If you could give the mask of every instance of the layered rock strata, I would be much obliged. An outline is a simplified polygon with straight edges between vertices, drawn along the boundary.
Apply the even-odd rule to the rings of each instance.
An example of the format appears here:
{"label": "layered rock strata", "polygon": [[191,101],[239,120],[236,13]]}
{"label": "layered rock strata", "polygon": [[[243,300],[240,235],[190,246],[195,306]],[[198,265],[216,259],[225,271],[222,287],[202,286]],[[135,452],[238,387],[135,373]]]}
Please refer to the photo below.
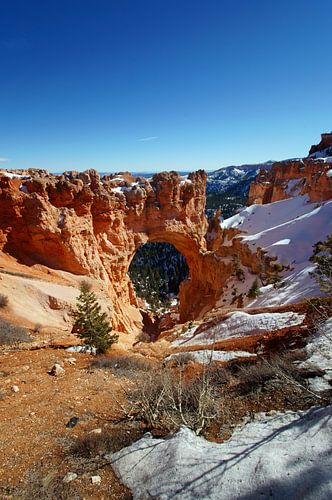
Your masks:
{"label": "layered rock strata", "polygon": [[332,162],[327,162],[323,160],[317,160],[309,158],[298,160],[289,160],[275,163],[270,171],[261,170],[257,178],[250,186],[248,201],[248,205],[269,203],[299,195],[308,195],[311,202],[322,202],[332,198]]}
{"label": "layered rock strata", "polygon": [[152,179],[134,178],[127,174],[100,177],[96,171],[78,172],[68,172],[62,175],[51,175],[45,171],[33,171],[0,173],[0,249],[27,265],[42,264],[51,268],[81,275],[88,275],[102,281],[113,304],[113,326],[120,331],[130,330],[133,325],[131,308],[137,308],[137,301],[128,273],[129,265],[139,246],[148,241],[158,241],[173,244],[186,258],[190,271],[190,278],[180,286],[180,321],[198,317],[214,305],[226,280],[232,272],[232,263],[221,260],[215,253],[207,250],[205,236],[207,225],[205,214],[205,196],[206,174],[202,171],[194,172],[184,179],[174,172],[156,174]]}

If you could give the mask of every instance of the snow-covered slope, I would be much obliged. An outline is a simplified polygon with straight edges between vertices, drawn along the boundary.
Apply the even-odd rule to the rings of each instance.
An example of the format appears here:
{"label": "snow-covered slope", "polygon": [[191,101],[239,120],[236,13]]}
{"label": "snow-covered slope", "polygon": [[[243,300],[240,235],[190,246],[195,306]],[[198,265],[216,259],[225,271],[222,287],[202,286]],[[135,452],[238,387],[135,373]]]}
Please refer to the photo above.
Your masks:
{"label": "snow-covered slope", "polygon": [[316,281],[309,275],[315,267],[309,260],[313,250],[313,246],[316,242],[326,238],[327,234],[332,234],[332,200],[318,204],[309,202],[306,196],[297,196],[285,200],[263,205],[251,205],[236,215],[222,222],[221,227],[226,228],[237,228],[244,232],[244,236],[238,236],[254,250],[261,246],[269,255],[277,257],[279,262],[290,267],[283,275],[283,286],[277,290],[271,285],[261,288],[261,295],[250,305],[255,306],[269,306],[296,302],[306,297],[321,295]]}
{"label": "snow-covered slope", "polygon": [[156,498],[165,500],[170,499],[251,500],[272,498],[276,500],[293,499],[320,500],[332,498],[332,478],[331,474],[332,460],[331,448],[332,440],[332,406],[324,408],[313,408],[308,411],[295,413],[289,412],[270,417],[261,414],[252,422],[236,430],[230,440],[221,444],[209,442],[184,427],[177,433],[167,439],[153,439],[149,433],[137,442],[110,457],[113,468],[124,483],[132,490],[134,500]]}
{"label": "snow-covered slope", "polygon": [[311,389],[316,392],[330,390],[332,385],[332,318],[329,318],[321,324],[317,332],[309,341],[306,347],[307,359],[301,363],[300,367],[308,369],[317,369],[321,372],[322,376],[309,379],[309,384]]}
{"label": "snow-covered slope", "polygon": [[242,311],[236,311],[229,316],[225,321],[218,323],[207,330],[200,333],[196,334],[196,328],[189,329],[186,333],[182,334],[179,338],[172,342],[173,347],[181,346],[185,347],[201,345],[210,345],[222,340],[240,337],[257,335],[282,329],[288,327],[299,325],[303,322],[305,316],[294,312],[276,313],[264,313],[251,315]]}
{"label": "snow-covered slope", "polygon": [[207,194],[212,193],[221,193],[239,184],[243,186],[243,190],[247,190],[251,181],[255,179],[260,169],[270,170],[274,162],[269,160],[268,162],[257,164],[225,167],[208,174],[207,183],[207,189],[206,187]]}

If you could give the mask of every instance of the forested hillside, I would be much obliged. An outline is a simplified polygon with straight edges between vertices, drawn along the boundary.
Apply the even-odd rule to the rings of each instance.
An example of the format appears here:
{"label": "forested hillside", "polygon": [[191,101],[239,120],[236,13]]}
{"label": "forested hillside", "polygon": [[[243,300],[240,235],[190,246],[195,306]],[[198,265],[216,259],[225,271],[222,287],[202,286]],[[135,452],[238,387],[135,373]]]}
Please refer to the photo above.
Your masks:
{"label": "forested hillside", "polygon": [[129,274],[134,286],[137,296],[145,300],[149,305],[151,309],[156,310],[161,307],[167,307],[170,303],[172,298],[178,294],[180,284],[189,274],[189,270],[185,258],[170,244],[156,242],[158,243],[147,243],[139,248],[129,268]]}

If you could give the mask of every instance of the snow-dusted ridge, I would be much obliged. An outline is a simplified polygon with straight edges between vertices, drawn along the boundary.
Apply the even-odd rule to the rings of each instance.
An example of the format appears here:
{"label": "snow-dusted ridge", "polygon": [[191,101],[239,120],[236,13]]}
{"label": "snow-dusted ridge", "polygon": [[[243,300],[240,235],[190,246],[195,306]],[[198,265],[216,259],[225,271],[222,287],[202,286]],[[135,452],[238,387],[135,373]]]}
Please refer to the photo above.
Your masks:
{"label": "snow-dusted ridge", "polygon": [[269,170],[275,161],[268,161],[264,163],[251,164],[236,166],[230,166],[224,167],[212,172],[208,172],[207,183],[207,193],[221,193],[241,183],[246,187],[249,186],[250,182],[254,180],[261,169]]}

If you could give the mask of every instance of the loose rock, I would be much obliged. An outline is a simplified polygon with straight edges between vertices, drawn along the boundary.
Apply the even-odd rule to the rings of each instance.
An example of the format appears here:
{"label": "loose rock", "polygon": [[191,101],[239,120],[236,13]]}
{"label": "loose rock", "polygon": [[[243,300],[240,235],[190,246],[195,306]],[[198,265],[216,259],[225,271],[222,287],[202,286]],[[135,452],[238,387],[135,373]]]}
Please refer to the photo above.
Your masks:
{"label": "loose rock", "polygon": [[74,480],[78,477],[76,473],[70,472],[68,472],[64,477],[62,481],[65,483],[68,483]]}
{"label": "loose rock", "polygon": [[64,368],[58,363],[55,363],[52,368],[49,372],[49,374],[56,377],[64,374],[65,372]]}

